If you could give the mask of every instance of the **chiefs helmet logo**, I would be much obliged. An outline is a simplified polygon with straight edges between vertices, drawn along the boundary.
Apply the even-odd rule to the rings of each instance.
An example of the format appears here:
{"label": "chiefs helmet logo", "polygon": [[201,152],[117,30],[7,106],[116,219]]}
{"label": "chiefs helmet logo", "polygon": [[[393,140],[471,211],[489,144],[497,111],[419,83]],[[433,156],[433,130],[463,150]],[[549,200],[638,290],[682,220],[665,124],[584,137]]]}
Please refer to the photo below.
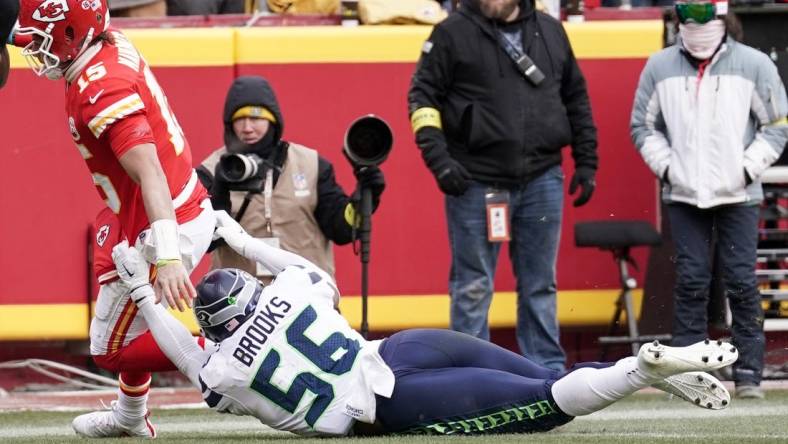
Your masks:
{"label": "chiefs helmet logo", "polygon": [[96,234],[96,241],[99,246],[102,247],[106,241],[110,233],[110,227],[107,223],[99,228]]}
{"label": "chiefs helmet logo", "polygon": [[45,0],[33,13],[32,19],[39,21],[50,23],[65,20],[66,14],[69,10],[68,5],[66,0]]}

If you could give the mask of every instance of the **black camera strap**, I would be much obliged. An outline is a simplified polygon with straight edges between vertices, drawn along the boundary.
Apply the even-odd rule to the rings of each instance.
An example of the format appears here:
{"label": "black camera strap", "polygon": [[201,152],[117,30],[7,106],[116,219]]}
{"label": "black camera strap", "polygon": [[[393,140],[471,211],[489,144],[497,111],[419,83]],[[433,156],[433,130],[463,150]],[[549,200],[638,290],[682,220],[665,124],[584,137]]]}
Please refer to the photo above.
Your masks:
{"label": "black camera strap", "polygon": [[517,48],[506,36],[499,28],[497,31],[498,40],[504,50],[509,57],[523,76],[535,86],[537,86],[544,80],[545,76],[529,56]]}

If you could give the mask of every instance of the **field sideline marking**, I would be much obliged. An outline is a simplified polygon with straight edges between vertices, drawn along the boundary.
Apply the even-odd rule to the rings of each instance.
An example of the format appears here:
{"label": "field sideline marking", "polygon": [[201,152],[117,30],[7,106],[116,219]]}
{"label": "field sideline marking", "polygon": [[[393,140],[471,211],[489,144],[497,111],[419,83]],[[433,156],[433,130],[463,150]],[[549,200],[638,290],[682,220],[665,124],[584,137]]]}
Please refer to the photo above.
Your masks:
{"label": "field sideline marking", "polygon": [[647,432],[593,432],[583,433],[573,432],[561,433],[560,428],[556,432],[550,432],[565,437],[576,437],[580,438],[585,437],[603,437],[607,438],[616,437],[649,438],[676,439],[696,439],[737,438],[749,440],[754,439],[788,439],[788,434],[759,434],[759,435],[744,433],[734,434],[722,432],[718,433],[669,433]]}
{"label": "field sideline marking", "polygon": [[[733,403],[730,410],[712,411],[690,406],[682,401],[673,400],[677,403],[675,408],[643,409],[611,410],[601,410],[590,415],[576,418],[575,421],[606,421],[623,420],[678,419],[720,418],[764,416],[777,416],[788,417],[788,406],[780,405],[774,405],[739,408]],[[681,417],[677,419],[676,414],[681,411]]]}
{"label": "field sideline marking", "polygon": [[[159,418],[155,421],[161,433],[161,437],[174,437],[179,433],[191,433],[198,432],[212,435],[216,432],[222,433],[243,431],[243,435],[274,434],[289,434],[285,432],[279,432],[263,425],[253,417],[241,418],[217,414],[213,415],[208,414],[200,417],[200,421],[196,423],[193,417],[186,415]],[[658,410],[648,409],[602,411],[585,417],[577,418],[574,423],[592,423],[600,421],[638,419],[656,419],[661,417],[676,419],[676,413],[680,411],[682,419],[725,417],[775,416],[784,417],[788,414],[788,406],[760,406],[746,409],[737,409],[715,412],[698,409],[683,408]],[[560,428],[551,433],[563,436],[592,436],[609,437],[613,436],[708,439],[719,438],[741,438],[788,439],[788,434],[782,433],[754,435],[744,433],[740,434],[732,434],[728,432],[686,434],[643,432],[563,432]],[[72,436],[74,433],[68,423],[60,425],[53,425],[36,427],[29,424],[3,427],[3,438],[23,438],[53,436]]]}

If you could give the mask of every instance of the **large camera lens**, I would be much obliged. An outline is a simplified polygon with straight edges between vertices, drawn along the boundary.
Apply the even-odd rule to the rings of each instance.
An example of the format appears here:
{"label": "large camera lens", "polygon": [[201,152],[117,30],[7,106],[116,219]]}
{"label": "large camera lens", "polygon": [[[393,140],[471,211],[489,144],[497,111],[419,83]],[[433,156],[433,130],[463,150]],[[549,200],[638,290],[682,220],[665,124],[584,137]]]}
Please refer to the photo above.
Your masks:
{"label": "large camera lens", "polygon": [[231,182],[241,182],[256,176],[261,162],[260,157],[253,154],[248,155],[240,154],[225,154],[220,161],[220,166],[226,179]]}
{"label": "large camera lens", "polygon": [[383,162],[386,158],[392,146],[393,140],[392,132],[386,122],[374,115],[367,115],[358,119],[351,124],[346,133],[344,150],[353,163],[357,166],[376,166]]}

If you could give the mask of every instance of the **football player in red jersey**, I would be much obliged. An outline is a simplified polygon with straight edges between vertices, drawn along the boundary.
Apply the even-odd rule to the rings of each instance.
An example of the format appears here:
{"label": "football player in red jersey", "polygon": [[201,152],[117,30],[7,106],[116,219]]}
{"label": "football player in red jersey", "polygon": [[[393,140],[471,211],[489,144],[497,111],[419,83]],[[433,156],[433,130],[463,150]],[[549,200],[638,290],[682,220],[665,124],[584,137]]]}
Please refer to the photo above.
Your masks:
{"label": "football player in red jersey", "polygon": [[[66,79],[66,118],[73,141],[86,163],[99,193],[119,221],[119,228],[130,242],[138,247],[151,264],[158,302],[164,297],[169,306],[184,310],[196,293],[188,275],[207,250],[216,221],[206,193],[192,167],[191,151],[159,85],[145,61],[121,32],[110,27],[106,0],[21,0],[16,38],[32,41],[22,50],[35,74],[55,80]],[[143,338],[148,327],[120,286],[105,281],[101,286],[90,330],[91,352],[98,365],[120,373],[121,391],[112,411],[79,416],[72,425],[79,434],[94,437],[128,435],[154,437],[156,433],[145,417],[151,365],[162,353]]]}

